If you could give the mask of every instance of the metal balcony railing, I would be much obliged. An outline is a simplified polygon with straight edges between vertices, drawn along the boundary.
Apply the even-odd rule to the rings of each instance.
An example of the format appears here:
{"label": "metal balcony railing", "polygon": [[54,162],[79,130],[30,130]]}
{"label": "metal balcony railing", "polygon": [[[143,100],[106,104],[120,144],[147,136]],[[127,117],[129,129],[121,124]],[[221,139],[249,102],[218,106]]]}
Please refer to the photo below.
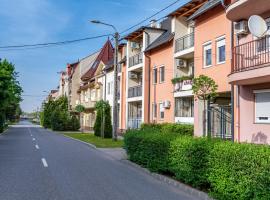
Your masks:
{"label": "metal balcony railing", "polygon": [[270,63],[270,36],[265,36],[265,37],[252,41],[236,46],[233,49],[233,58],[232,73],[238,72],[255,69],[260,67],[264,67],[265,65]]}
{"label": "metal balcony railing", "polygon": [[180,38],[175,41],[175,53],[180,52],[178,51],[182,51],[186,49],[190,48],[194,46],[194,33],[195,32],[191,33]]}
{"label": "metal balcony railing", "polygon": [[131,67],[139,64],[143,62],[143,52],[141,52],[129,58],[129,67]]}
{"label": "metal balcony railing", "polygon": [[128,128],[131,129],[139,129],[140,128],[142,123],[142,119],[140,118],[130,118],[132,119],[128,119]]}
{"label": "metal balcony railing", "polygon": [[128,98],[137,97],[143,96],[142,95],[142,86],[140,85],[138,86],[128,88]]}

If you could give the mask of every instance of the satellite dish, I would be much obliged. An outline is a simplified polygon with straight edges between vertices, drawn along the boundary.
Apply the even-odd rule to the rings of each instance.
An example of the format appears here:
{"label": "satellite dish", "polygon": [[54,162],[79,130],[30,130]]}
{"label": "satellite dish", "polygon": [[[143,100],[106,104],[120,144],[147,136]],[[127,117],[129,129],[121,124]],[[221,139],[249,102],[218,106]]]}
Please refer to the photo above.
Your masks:
{"label": "satellite dish", "polygon": [[264,19],[261,17],[257,15],[253,15],[249,18],[248,23],[248,25],[249,29],[252,34],[253,35],[260,38],[261,37],[262,37],[267,33],[267,29],[268,29],[267,25]]}

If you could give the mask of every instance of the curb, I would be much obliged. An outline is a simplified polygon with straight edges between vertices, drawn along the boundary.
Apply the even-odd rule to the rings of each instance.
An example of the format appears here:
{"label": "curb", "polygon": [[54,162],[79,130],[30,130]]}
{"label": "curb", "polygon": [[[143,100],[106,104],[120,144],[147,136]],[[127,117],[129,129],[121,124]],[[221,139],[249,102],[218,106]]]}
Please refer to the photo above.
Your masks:
{"label": "curb", "polygon": [[182,183],[175,180],[166,176],[151,172],[147,169],[142,167],[139,165],[128,160],[121,160],[121,162],[122,162],[140,170],[141,171],[153,177],[154,178],[167,184],[183,191],[190,195],[195,196],[200,199],[203,200],[214,200],[213,198],[209,197],[209,195],[207,193],[200,191]]}

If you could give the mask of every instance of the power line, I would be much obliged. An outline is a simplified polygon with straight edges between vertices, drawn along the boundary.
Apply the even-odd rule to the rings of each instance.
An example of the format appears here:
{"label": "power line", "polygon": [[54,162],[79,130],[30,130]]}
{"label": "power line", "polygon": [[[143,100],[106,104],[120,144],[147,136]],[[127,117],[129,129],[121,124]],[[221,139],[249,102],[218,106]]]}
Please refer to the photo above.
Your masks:
{"label": "power line", "polygon": [[[159,14],[165,10],[169,8],[177,3],[181,1],[182,0],[177,0],[173,2],[164,8],[160,10],[154,14],[148,17],[134,25],[129,28],[126,29],[120,32],[120,34],[124,33],[136,27],[152,18]],[[165,18],[163,17],[158,20]]]}
{"label": "power line", "polygon": [[57,45],[63,45],[68,44],[75,43],[83,41],[95,39],[99,38],[106,37],[110,36],[110,34],[105,34],[107,35],[102,35],[90,37],[82,38],[73,40],[69,40],[56,42],[50,42],[44,43],[30,44],[18,45],[0,46],[0,50],[3,49],[10,50],[14,50],[18,49],[18,48],[23,50],[27,49],[31,49],[49,47]]}

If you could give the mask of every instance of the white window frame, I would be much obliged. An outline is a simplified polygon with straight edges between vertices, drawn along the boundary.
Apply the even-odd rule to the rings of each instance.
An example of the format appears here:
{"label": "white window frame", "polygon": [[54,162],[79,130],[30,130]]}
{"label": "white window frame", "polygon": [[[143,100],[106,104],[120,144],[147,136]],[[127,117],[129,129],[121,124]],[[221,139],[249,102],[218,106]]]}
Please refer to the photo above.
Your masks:
{"label": "white window frame", "polygon": [[[204,58],[203,62],[204,68],[207,68],[212,66],[213,64],[213,60],[212,56],[213,57],[212,42],[210,41],[208,42],[207,42],[203,44],[203,58]],[[206,51],[208,50],[211,49],[211,63],[210,65],[206,65]]]}
{"label": "white window frame", "polygon": [[[159,68],[159,83],[164,83],[165,82],[165,66],[163,65],[162,64]],[[161,80],[161,68],[163,68],[163,69],[164,77],[163,75],[164,79],[164,80]]]}
{"label": "white window frame", "polygon": [[[153,84],[157,84],[158,82],[158,68],[156,66],[153,68]],[[156,80],[155,77],[155,73],[154,72],[156,72]]]}
{"label": "white window frame", "polygon": [[[163,102],[160,102],[159,105],[159,118],[160,120],[164,120],[165,116],[165,108],[163,106]],[[163,117],[162,119],[161,114],[163,111]]]}
{"label": "white window frame", "polygon": [[[258,119],[260,116],[258,116],[257,115],[257,95],[260,94],[265,93],[269,93],[270,96],[270,89],[264,89],[262,90],[254,90],[253,92],[255,97],[254,98],[254,120],[256,124],[270,124],[270,117],[269,115],[268,119],[264,120],[265,119]],[[262,117],[263,117],[265,116],[261,116]],[[268,109],[270,109],[269,107]],[[269,103],[270,105],[270,102]]]}
{"label": "white window frame", "polygon": [[[217,64],[224,64],[226,61],[226,40],[225,36],[222,36],[216,39],[216,60]],[[223,47],[221,46],[225,46],[225,60],[223,61],[219,61],[219,55],[220,57],[219,52],[219,47]]]}

